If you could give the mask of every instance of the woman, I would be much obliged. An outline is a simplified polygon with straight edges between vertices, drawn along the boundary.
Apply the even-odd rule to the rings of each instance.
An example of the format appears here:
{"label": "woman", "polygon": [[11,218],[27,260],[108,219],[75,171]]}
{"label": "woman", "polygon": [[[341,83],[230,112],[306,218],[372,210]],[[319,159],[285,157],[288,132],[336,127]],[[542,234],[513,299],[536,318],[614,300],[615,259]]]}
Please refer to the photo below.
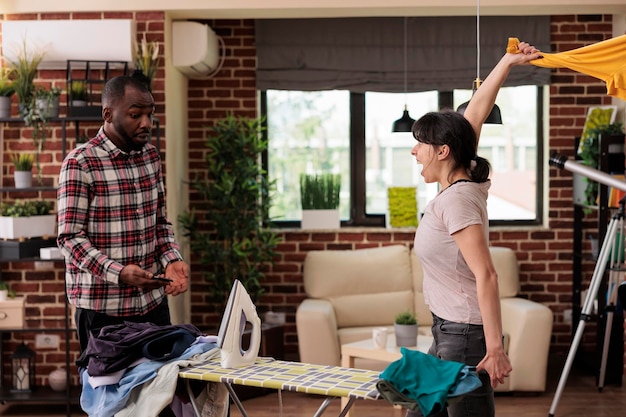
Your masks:
{"label": "woman", "polygon": [[[415,236],[414,251],[421,261],[424,269],[424,292],[426,301],[433,315],[433,330],[434,342],[429,352],[442,359],[460,362],[477,367],[483,386],[469,394],[437,415],[459,417],[486,417],[495,415],[493,389],[513,371],[502,344],[502,330],[497,275],[488,248],[488,232],[487,197],[490,184],[488,178],[490,166],[487,160],[476,155],[481,128],[495,102],[496,95],[513,66],[525,64],[540,57],[538,50],[523,41],[518,46],[518,53],[506,53],[473,96],[464,115],[450,111],[427,113],[413,124],[412,132],[417,142],[410,152],[423,167],[421,173],[426,183],[438,183],[441,191],[426,207]],[[408,416],[415,415],[409,410]]]}

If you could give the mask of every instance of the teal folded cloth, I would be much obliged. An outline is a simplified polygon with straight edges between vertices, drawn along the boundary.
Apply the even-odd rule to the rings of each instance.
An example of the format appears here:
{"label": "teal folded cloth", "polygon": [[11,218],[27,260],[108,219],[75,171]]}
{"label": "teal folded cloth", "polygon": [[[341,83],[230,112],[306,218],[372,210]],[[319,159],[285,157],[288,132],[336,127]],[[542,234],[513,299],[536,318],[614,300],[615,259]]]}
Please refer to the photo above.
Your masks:
{"label": "teal folded cloth", "polygon": [[460,399],[462,395],[474,390],[482,385],[478,376],[472,370],[473,368],[459,362],[442,360],[430,355],[401,347],[402,358],[389,364],[380,375],[381,380],[377,381],[377,388],[381,395],[390,403],[400,405],[413,411],[420,411],[425,417],[443,410],[447,403]]}

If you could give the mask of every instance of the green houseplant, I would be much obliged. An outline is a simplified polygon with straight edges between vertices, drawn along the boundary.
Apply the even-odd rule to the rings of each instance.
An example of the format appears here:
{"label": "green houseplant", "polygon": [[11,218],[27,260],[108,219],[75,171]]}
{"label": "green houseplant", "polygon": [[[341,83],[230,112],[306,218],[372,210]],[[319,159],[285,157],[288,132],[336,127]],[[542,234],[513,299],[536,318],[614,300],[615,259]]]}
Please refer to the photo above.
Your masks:
{"label": "green houseplant", "polygon": [[[600,138],[603,136],[619,136],[624,137],[624,127],[621,122],[606,124],[588,129],[585,134],[585,140],[581,139],[578,155],[584,165],[597,169],[599,168],[600,152]],[[597,182],[585,178],[586,185],[585,192],[585,204],[591,206],[595,205],[598,194],[599,186]],[[621,142],[624,142],[622,138]]]}
{"label": "green houseplant", "polygon": [[396,315],[394,323],[394,329],[397,346],[402,346],[409,347],[416,346],[417,344],[418,323],[416,317],[412,312],[407,310],[401,312]]}
{"label": "green houseplant", "polygon": [[0,118],[9,118],[11,111],[11,98],[15,91],[11,78],[13,73],[12,69],[5,67],[0,67]]}
{"label": "green houseplant", "polygon": [[340,174],[323,173],[321,174],[301,174],[299,179],[300,185],[300,197],[302,209],[302,229],[335,229],[340,227],[339,213],[341,178]]}
{"label": "green houseplant", "polygon": [[0,281],[0,301],[5,301],[10,298],[14,298],[16,294],[14,290],[11,289],[9,284],[8,283],[4,281]]}
{"label": "green houseplant", "polygon": [[32,186],[32,178],[33,156],[29,154],[21,153],[16,153],[11,156],[11,160],[14,166],[15,170],[14,174],[15,186],[17,188],[28,188]]}
{"label": "green houseplant", "polygon": [[33,91],[31,102],[22,114],[23,115],[25,124],[33,129],[32,138],[35,149],[35,165],[37,169],[37,178],[40,185],[42,184],[42,174],[40,162],[40,155],[44,150],[49,131],[49,123],[51,118],[58,117],[59,109],[59,100],[61,92],[61,88],[53,87],[47,89],[41,86],[37,86]]}
{"label": "green houseplant", "polygon": [[191,186],[199,194],[189,212],[181,214],[178,219],[189,241],[191,251],[202,266],[204,276],[210,284],[210,298],[221,307],[227,300],[234,279],[240,280],[255,301],[263,294],[262,280],[268,265],[272,264],[279,239],[269,226],[269,211],[274,184],[268,181],[265,171],[260,163],[260,157],[267,147],[267,141],[261,136],[262,120],[235,116],[230,114],[210,128],[205,144],[204,169],[206,177],[198,177],[191,182]]}
{"label": "green houseplant", "polygon": [[56,215],[50,214],[53,208],[51,201],[41,200],[17,200],[14,202],[4,202],[0,203],[0,238],[9,239],[16,239],[47,236],[53,236],[55,233]]}
{"label": "green houseplant", "polygon": [[68,99],[72,104],[74,106],[85,106],[87,102],[89,97],[88,92],[88,85],[86,81],[82,80],[71,80],[67,87],[67,91]]}
{"label": "green houseplant", "polygon": [[37,74],[38,67],[45,55],[45,51],[30,51],[27,47],[26,39],[24,39],[21,48],[13,58],[7,59],[8,66],[13,72],[13,85],[18,98],[18,103],[20,115],[24,116],[29,107],[33,105],[33,97],[35,89],[34,80]]}

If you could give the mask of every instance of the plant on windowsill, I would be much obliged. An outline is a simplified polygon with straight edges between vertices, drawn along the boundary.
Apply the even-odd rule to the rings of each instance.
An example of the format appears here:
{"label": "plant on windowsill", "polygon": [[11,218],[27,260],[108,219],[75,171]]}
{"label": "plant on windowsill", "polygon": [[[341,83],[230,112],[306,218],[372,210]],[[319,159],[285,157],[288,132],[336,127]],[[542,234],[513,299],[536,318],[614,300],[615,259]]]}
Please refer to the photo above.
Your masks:
{"label": "plant on windowsill", "polygon": [[340,226],[340,217],[339,212],[341,181],[341,174],[322,173],[324,174],[301,174],[299,179],[300,185],[300,198],[302,210],[302,229],[338,229]]}
{"label": "plant on windowsill", "polygon": [[[618,122],[600,126],[588,130],[584,142],[581,137],[581,144],[577,155],[581,158],[581,163],[587,166],[597,169],[599,168],[600,152],[600,138],[603,136],[620,136],[623,138],[625,134],[623,124]],[[597,199],[599,186],[597,182],[584,178],[587,185],[585,189],[585,204],[588,206],[595,206]],[[592,211],[586,207],[585,212],[588,213]],[[621,143],[625,142],[622,138]]]}
{"label": "plant on windowsill", "polygon": [[52,210],[52,202],[44,200],[17,200],[11,203],[6,202],[0,203],[0,238],[5,239],[22,239],[36,237],[47,237],[55,235],[56,215],[50,214]]}
{"label": "plant on windowsill", "polygon": [[11,155],[11,160],[13,164],[15,169],[14,174],[15,188],[28,188],[32,187],[32,178],[33,156],[29,154],[19,153]]}
{"label": "plant on windowsill", "polygon": [[412,347],[417,345],[418,323],[416,317],[412,312],[407,310],[397,314],[395,318],[394,329],[396,341],[396,345],[399,346]]}
{"label": "plant on windowsill", "polygon": [[189,242],[191,251],[202,266],[203,276],[208,281],[211,299],[220,313],[230,293],[234,279],[240,280],[254,301],[264,293],[263,283],[265,273],[272,264],[276,255],[275,249],[279,242],[279,237],[270,227],[269,210],[275,186],[268,179],[265,171],[260,163],[260,157],[267,148],[267,140],[262,137],[262,120],[229,114],[210,128],[205,144],[207,150],[204,157],[204,174],[190,182],[191,186],[197,193],[190,211],[179,215],[178,220]]}

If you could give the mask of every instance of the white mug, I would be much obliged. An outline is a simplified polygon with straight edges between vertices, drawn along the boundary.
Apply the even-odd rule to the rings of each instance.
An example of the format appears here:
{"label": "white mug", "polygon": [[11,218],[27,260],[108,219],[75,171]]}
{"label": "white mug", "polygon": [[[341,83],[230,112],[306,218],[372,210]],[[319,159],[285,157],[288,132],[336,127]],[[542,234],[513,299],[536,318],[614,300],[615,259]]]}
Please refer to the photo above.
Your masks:
{"label": "white mug", "polygon": [[374,344],[374,346],[378,349],[386,349],[388,331],[386,327],[377,327],[372,330],[372,336]]}

